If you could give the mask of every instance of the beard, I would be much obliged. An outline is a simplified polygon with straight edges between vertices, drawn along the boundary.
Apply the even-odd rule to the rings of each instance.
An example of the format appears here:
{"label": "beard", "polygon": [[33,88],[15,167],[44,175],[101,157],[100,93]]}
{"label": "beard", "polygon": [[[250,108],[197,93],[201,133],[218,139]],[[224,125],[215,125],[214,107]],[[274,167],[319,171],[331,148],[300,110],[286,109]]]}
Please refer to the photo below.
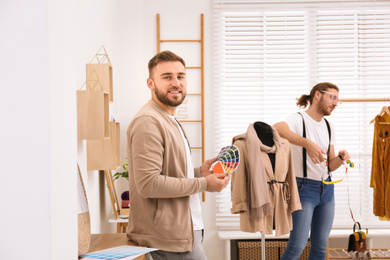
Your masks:
{"label": "beard", "polygon": [[323,99],[323,97],[321,97],[319,103],[318,108],[319,112],[323,114],[324,116],[328,116],[330,115],[332,111],[329,111],[329,108],[325,103]]}
{"label": "beard", "polygon": [[167,106],[174,107],[181,105],[184,100],[186,96],[186,92],[182,91],[182,97],[176,96],[171,99],[168,98],[168,93],[164,93],[159,91],[159,90],[155,85],[155,92],[154,90],[157,99],[163,104]]}

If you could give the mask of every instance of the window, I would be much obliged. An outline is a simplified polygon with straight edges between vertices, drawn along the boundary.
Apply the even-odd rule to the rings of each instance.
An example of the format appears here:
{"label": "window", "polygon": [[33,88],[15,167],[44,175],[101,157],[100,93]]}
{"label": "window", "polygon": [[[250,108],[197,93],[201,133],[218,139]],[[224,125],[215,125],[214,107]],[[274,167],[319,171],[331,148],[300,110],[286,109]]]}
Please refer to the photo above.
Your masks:
{"label": "window", "polygon": [[[259,120],[271,125],[282,120],[289,114],[300,110],[296,105],[296,98],[308,93],[316,83],[328,81],[340,86],[340,99],[383,98],[390,98],[390,1],[301,1],[296,3],[292,1],[265,1],[213,0],[214,22],[215,119],[215,152],[229,144],[234,136],[245,132],[249,124]],[[338,106],[329,118],[336,128],[336,140],[335,151],[347,149],[356,167],[348,170],[348,178],[335,185],[336,209],[334,228],[351,228],[353,224],[349,210],[349,204],[356,220],[366,228],[385,227],[390,228],[390,222],[379,221],[373,214],[372,190],[369,186],[371,171],[371,163],[373,132],[373,124],[368,123],[381,111],[382,106],[390,106],[389,102],[345,102]],[[217,196],[217,224],[220,230],[239,229],[239,216],[231,214],[230,186]],[[333,179],[341,179],[344,175],[345,170],[343,166],[333,173]]]}

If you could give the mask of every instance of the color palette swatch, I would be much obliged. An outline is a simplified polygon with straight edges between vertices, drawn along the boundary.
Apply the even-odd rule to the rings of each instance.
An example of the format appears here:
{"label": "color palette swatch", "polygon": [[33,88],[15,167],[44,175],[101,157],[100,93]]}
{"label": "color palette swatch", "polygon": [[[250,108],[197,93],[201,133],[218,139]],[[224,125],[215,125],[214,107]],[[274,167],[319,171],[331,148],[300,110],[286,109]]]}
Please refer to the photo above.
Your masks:
{"label": "color palette swatch", "polygon": [[212,165],[210,169],[211,170],[215,173],[221,174],[222,173],[226,173],[231,174],[235,172],[239,164],[239,160],[240,154],[239,149],[234,145],[230,145],[222,148],[217,156],[218,158]]}
{"label": "color palette swatch", "polygon": [[118,259],[125,260],[129,260],[145,254],[149,252],[157,250],[158,249],[152,248],[142,247],[123,245],[125,246],[120,246],[112,248],[94,252],[86,254],[81,257],[81,259],[87,260],[94,260],[98,259],[113,260]]}

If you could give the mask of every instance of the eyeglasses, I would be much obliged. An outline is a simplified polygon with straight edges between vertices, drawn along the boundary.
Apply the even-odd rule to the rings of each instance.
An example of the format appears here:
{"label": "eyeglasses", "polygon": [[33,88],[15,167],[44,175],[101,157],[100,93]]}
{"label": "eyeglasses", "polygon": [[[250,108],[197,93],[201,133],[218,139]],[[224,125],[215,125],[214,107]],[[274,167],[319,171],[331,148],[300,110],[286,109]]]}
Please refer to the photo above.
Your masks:
{"label": "eyeglasses", "polygon": [[338,97],[334,94],[330,92],[324,91],[319,91],[322,93],[326,93],[330,95],[330,98],[332,102],[338,102],[336,103],[340,104],[342,103]]}

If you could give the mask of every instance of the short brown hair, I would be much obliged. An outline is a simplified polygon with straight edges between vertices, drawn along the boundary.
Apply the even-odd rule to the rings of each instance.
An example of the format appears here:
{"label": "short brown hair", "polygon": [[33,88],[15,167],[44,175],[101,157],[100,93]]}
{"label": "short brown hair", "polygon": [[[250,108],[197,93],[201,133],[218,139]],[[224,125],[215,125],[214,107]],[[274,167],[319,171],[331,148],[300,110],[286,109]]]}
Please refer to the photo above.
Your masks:
{"label": "short brown hair", "polygon": [[302,107],[305,108],[308,104],[308,102],[311,106],[313,99],[314,95],[317,90],[321,92],[322,91],[326,91],[329,89],[334,89],[338,91],[339,93],[339,87],[334,84],[327,82],[317,83],[312,89],[311,88],[310,95],[303,95],[298,99],[297,104],[298,107]]}
{"label": "short brown hair", "polygon": [[153,69],[157,66],[158,63],[163,62],[174,61],[178,61],[182,63],[185,68],[185,62],[181,57],[174,53],[170,51],[163,51],[158,53],[151,59],[150,60],[148,64],[149,76],[150,79],[152,77],[152,73]]}

